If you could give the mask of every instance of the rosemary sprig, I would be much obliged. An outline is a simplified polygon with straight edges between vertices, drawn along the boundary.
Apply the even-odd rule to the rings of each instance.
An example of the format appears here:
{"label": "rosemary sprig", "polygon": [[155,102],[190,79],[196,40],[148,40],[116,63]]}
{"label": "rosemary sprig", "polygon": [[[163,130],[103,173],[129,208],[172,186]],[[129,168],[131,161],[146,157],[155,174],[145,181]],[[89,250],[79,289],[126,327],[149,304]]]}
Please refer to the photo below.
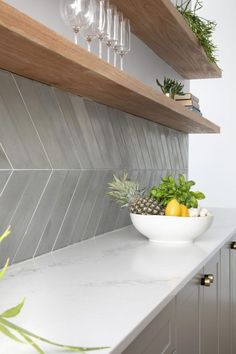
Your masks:
{"label": "rosemary sprig", "polygon": [[197,12],[202,9],[203,5],[202,0],[196,0],[192,10],[191,8],[191,0],[182,0],[180,4],[175,3],[177,9],[182,15],[198,39],[206,54],[209,62],[216,63],[218,59],[217,59],[216,55],[217,47],[214,43],[212,37],[217,25],[215,21],[211,21],[204,18],[198,15]]}

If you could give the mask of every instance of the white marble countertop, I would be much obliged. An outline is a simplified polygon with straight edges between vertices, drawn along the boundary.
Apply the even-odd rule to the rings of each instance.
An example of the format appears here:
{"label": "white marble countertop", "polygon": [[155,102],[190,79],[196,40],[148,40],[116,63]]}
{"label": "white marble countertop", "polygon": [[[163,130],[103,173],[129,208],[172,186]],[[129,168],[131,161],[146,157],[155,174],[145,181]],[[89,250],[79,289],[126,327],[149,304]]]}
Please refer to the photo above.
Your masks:
{"label": "white marble countertop", "polygon": [[[210,230],[199,238],[193,244],[180,247],[164,247],[150,242],[142,236],[131,226],[102,236],[17,265],[10,267],[4,280],[0,285],[0,312],[15,305],[25,296],[26,304],[20,315],[14,322],[36,333],[53,340],[71,345],[90,346],[110,346],[110,348],[96,353],[103,354],[117,354],[122,352],[132,341],[194,275],[236,232],[236,209],[211,209],[215,215],[215,219]],[[32,349],[12,342],[0,334],[0,354],[23,354],[33,353]],[[58,349],[42,346],[46,353],[61,353]]]}

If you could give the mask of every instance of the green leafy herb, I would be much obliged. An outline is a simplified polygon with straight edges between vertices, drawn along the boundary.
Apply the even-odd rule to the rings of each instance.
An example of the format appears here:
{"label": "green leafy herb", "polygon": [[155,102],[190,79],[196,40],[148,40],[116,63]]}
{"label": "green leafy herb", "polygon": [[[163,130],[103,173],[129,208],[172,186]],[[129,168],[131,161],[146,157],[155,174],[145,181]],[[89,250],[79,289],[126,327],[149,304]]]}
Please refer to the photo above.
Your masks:
{"label": "green leafy herb", "polygon": [[177,9],[182,15],[198,39],[206,54],[209,62],[215,63],[217,62],[216,53],[217,48],[213,41],[212,36],[215,29],[217,25],[215,21],[211,21],[203,18],[197,15],[197,12],[203,7],[202,0],[196,0],[195,4],[192,11],[191,6],[191,0],[182,0],[180,4],[176,4]]}
{"label": "green leafy herb", "polygon": [[205,196],[202,192],[196,191],[198,192],[191,191],[191,188],[195,185],[195,181],[187,181],[183,175],[180,175],[178,179],[176,180],[171,176],[166,177],[162,178],[162,182],[159,186],[155,186],[151,189],[150,194],[153,198],[157,199],[159,203],[165,207],[171,199],[176,199],[180,203],[185,205],[188,208],[198,208],[198,200],[201,200],[205,198]]}
{"label": "green leafy herb", "polygon": [[[39,346],[36,342],[37,341],[49,344],[57,347],[63,350],[67,350],[73,352],[78,352],[84,354],[89,351],[101,350],[102,349],[106,349],[109,347],[79,347],[61,344],[60,344],[37,335],[23,328],[18,326],[7,320],[9,318],[16,317],[21,311],[24,305],[25,300],[22,300],[18,305],[11,308],[3,312],[0,316],[0,332],[9,338],[21,344],[26,344],[30,345],[36,352],[40,354],[44,354],[44,352]],[[0,236],[0,243],[7,237],[8,237],[11,232],[10,225],[5,232]],[[0,280],[2,279],[7,269],[9,262],[9,258],[0,272]],[[18,336],[22,337],[23,340],[19,339]]]}
{"label": "green leafy herb", "polygon": [[169,78],[164,77],[164,80],[162,85],[158,79],[156,79],[156,82],[158,86],[159,86],[164,94],[170,94],[170,95],[173,99],[175,95],[184,95],[183,89],[184,87],[184,85],[177,81]]}

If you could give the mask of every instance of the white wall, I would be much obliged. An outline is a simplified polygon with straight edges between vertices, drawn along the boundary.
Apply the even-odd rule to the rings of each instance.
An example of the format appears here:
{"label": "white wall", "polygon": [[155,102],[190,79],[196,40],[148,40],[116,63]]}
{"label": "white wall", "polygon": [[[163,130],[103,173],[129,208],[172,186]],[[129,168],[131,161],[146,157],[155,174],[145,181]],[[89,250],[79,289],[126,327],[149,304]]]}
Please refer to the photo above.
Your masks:
{"label": "white wall", "polygon": [[[133,36],[132,41],[132,51],[125,59],[125,71],[147,84],[158,89],[155,81],[156,77],[160,78],[162,80],[163,76],[175,78],[185,83],[186,91],[189,87],[189,82],[181,78],[174,70],[158,57],[143,43],[137,37]],[[6,0],[5,2],[19,9],[42,23],[58,32],[67,38],[73,41],[73,36],[72,32],[63,22],[60,17],[59,8],[59,0],[42,0],[38,1],[32,0]],[[84,40],[80,40],[80,46],[86,47]],[[97,51],[96,48],[93,45],[93,50]]]}
{"label": "white wall", "polygon": [[236,207],[236,161],[235,157],[236,147],[236,91],[235,87],[236,79],[236,67],[235,63],[236,51],[235,37],[236,33],[235,25],[236,3],[234,0],[205,0],[202,16],[211,19],[215,19],[218,24],[215,36],[215,41],[219,49],[219,65],[223,70],[223,79],[202,80],[191,81],[190,87],[192,92],[200,98],[200,105],[205,116],[220,125],[222,130],[220,135],[202,135],[190,136],[190,154],[189,158],[190,164],[190,177],[194,179],[198,182],[198,187],[206,192],[207,196],[207,205],[222,207]]}

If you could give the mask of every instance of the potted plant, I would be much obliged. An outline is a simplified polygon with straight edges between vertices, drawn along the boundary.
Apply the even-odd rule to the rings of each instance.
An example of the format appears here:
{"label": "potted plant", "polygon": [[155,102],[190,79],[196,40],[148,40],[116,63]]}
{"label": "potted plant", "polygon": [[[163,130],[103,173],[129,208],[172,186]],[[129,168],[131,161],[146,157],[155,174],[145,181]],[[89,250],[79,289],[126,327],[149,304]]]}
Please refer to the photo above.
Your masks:
{"label": "potted plant", "polygon": [[173,100],[175,95],[180,95],[180,96],[184,95],[183,88],[185,86],[176,80],[172,80],[174,79],[164,77],[164,80],[162,85],[158,79],[156,79],[156,81],[157,85],[161,88],[162,92],[168,97],[172,98]]}

